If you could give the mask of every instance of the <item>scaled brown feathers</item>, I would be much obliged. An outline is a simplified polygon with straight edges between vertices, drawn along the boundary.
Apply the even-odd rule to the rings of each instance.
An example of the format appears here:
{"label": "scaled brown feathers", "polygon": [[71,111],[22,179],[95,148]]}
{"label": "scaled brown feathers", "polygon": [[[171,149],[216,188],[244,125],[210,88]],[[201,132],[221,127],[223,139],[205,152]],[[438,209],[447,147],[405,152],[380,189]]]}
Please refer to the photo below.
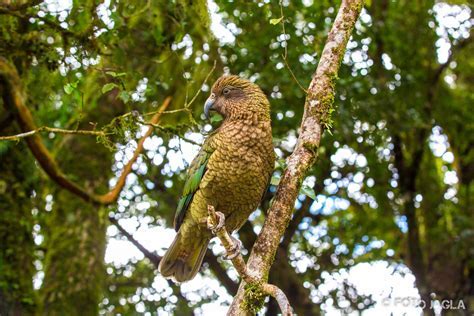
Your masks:
{"label": "scaled brown feathers", "polygon": [[267,187],[273,170],[275,157],[272,142],[270,115],[270,104],[262,91],[256,84],[236,76],[221,76],[212,87],[211,94],[205,104],[204,111],[206,115],[211,111],[216,111],[224,117],[221,126],[209,135],[198,154],[189,167],[184,191],[179,203],[175,219],[175,227],[179,232],[160,263],[160,271],[163,276],[172,278],[180,282],[192,279],[198,271],[212,235],[206,226],[207,206],[212,205],[226,216],[226,227],[229,232],[239,229],[258,206]]}

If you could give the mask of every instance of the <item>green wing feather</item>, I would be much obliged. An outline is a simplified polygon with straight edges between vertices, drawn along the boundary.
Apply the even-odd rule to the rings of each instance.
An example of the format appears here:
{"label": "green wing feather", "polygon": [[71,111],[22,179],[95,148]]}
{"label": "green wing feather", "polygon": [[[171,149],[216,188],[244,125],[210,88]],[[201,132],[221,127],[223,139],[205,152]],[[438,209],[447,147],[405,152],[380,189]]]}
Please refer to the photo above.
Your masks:
{"label": "green wing feather", "polygon": [[174,222],[174,227],[176,231],[178,231],[183,221],[190,204],[195,193],[198,189],[201,181],[207,169],[207,165],[211,152],[206,151],[203,147],[198,155],[193,161],[190,166],[187,174],[182,196],[179,200],[175,215]]}

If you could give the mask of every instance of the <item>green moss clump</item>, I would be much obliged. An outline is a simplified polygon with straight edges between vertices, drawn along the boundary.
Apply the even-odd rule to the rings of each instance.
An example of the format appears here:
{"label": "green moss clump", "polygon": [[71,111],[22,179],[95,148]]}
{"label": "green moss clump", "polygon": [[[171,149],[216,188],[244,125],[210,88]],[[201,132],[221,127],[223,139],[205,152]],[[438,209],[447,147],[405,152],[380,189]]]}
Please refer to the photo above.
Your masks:
{"label": "green moss clump", "polygon": [[336,80],[337,82],[338,76],[333,74],[330,79],[330,88],[329,92],[325,96],[321,98],[320,102],[322,103],[320,107],[322,111],[320,118],[321,124],[325,130],[327,130],[331,135],[331,130],[333,123],[332,114],[335,110],[334,106],[334,102],[335,98],[334,99]]}
{"label": "green moss clump", "polygon": [[248,311],[254,314],[255,314],[260,310],[262,309],[266,295],[261,289],[261,284],[259,283],[255,283],[253,284],[246,284],[244,290],[245,288],[245,293],[243,307]]}

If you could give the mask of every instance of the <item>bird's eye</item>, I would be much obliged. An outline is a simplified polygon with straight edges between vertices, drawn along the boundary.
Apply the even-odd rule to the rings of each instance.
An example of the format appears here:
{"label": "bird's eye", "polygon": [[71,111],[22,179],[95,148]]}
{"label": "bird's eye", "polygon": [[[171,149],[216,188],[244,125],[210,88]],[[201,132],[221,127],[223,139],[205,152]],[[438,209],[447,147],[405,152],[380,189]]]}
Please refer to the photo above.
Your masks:
{"label": "bird's eye", "polygon": [[224,88],[223,90],[223,94],[226,95],[228,95],[230,93],[230,89],[228,88]]}

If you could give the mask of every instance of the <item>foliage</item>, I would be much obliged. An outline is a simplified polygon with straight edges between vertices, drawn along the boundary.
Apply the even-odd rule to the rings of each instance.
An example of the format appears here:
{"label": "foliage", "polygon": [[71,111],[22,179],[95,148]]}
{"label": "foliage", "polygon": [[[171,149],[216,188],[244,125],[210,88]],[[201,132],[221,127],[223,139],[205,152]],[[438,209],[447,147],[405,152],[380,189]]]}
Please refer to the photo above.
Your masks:
{"label": "foliage", "polygon": [[[106,136],[99,139],[49,134],[42,138],[71,177],[91,189],[106,190],[111,177],[125,164],[145,122],[167,96],[173,96],[172,108],[166,113],[136,165],[118,204],[100,212],[62,191],[36,168],[24,144],[0,143],[0,188],[9,187],[1,206],[0,298],[18,283],[23,288],[25,307],[48,305],[44,298],[67,290],[69,279],[77,283],[77,288],[92,293],[87,299],[105,313],[128,315],[160,312],[188,313],[221,296],[213,287],[187,291],[160,278],[149,258],[140,257],[125,263],[108,263],[96,270],[88,268],[88,256],[77,256],[77,249],[102,261],[107,236],[111,242],[124,236],[105,220],[108,214],[123,222],[136,220],[136,229],[172,227],[174,213],[184,182],[183,171],[192,157],[187,157],[211,127],[200,114],[212,82],[224,72],[241,75],[257,82],[271,101],[274,139],[279,162],[261,208],[250,217],[257,233],[276,188],[285,160],[294,148],[304,104],[305,92],[316,67],[327,34],[338,8],[338,1],[282,1],[281,6],[267,1],[217,1],[217,13],[208,14],[214,2],[146,0],[98,2],[74,0],[69,7],[48,2],[18,10],[0,5],[0,55],[15,63],[26,89],[27,102],[37,125],[71,129],[94,129],[104,131]],[[439,298],[467,297],[474,272],[472,186],[474,171],[473,63],[471,38],[472,10],[465,1],[369,1],[358,22],[335,83],[337,91],[333,114],[324,121],[331,134],[324,133],[316,165],[306,179],[295,207],[295,229],[282,253],[287,260],[287,272],[274,276],[274,284],[289,284],[311,294],[310,304],[321,305],[331,302],[343,312],[370,308],[374,303],[347,282],[327,292],[322,285],[330,274],[343,275],[359,263],[385,260],[390,267],[408,266],[417,277],[417,286],[436,293]],[[11,135],[19,132],[12,115],[2,107],[0,114],[0,135]],[[14,280],[21,266],[34,267],[44,278],[42,287],[33,291],[29,286],[34,270]],[[232,272],[221,274],[210,262],[201,274],[206,278],[235,282]],[[59,307],[84,305],[72,295],[54,295]],[[226,30],[216,34],[210,18],[219,15]],[[240,232],[240,239],[253,241],[255,234],[252,229]],[[421,271],[414,264],[414,247],[420,248]],[[300,315],[299,301],[284,289]],[[285,279],[289,274],[297,276],[294,284]],[[211,125],[219,125],[219,118],[212,118]],[[158,239],[160,251],[167,245]],[[413,230],[420,238],[411,240]],[[98,278],[82,278],[89,273]]]}

